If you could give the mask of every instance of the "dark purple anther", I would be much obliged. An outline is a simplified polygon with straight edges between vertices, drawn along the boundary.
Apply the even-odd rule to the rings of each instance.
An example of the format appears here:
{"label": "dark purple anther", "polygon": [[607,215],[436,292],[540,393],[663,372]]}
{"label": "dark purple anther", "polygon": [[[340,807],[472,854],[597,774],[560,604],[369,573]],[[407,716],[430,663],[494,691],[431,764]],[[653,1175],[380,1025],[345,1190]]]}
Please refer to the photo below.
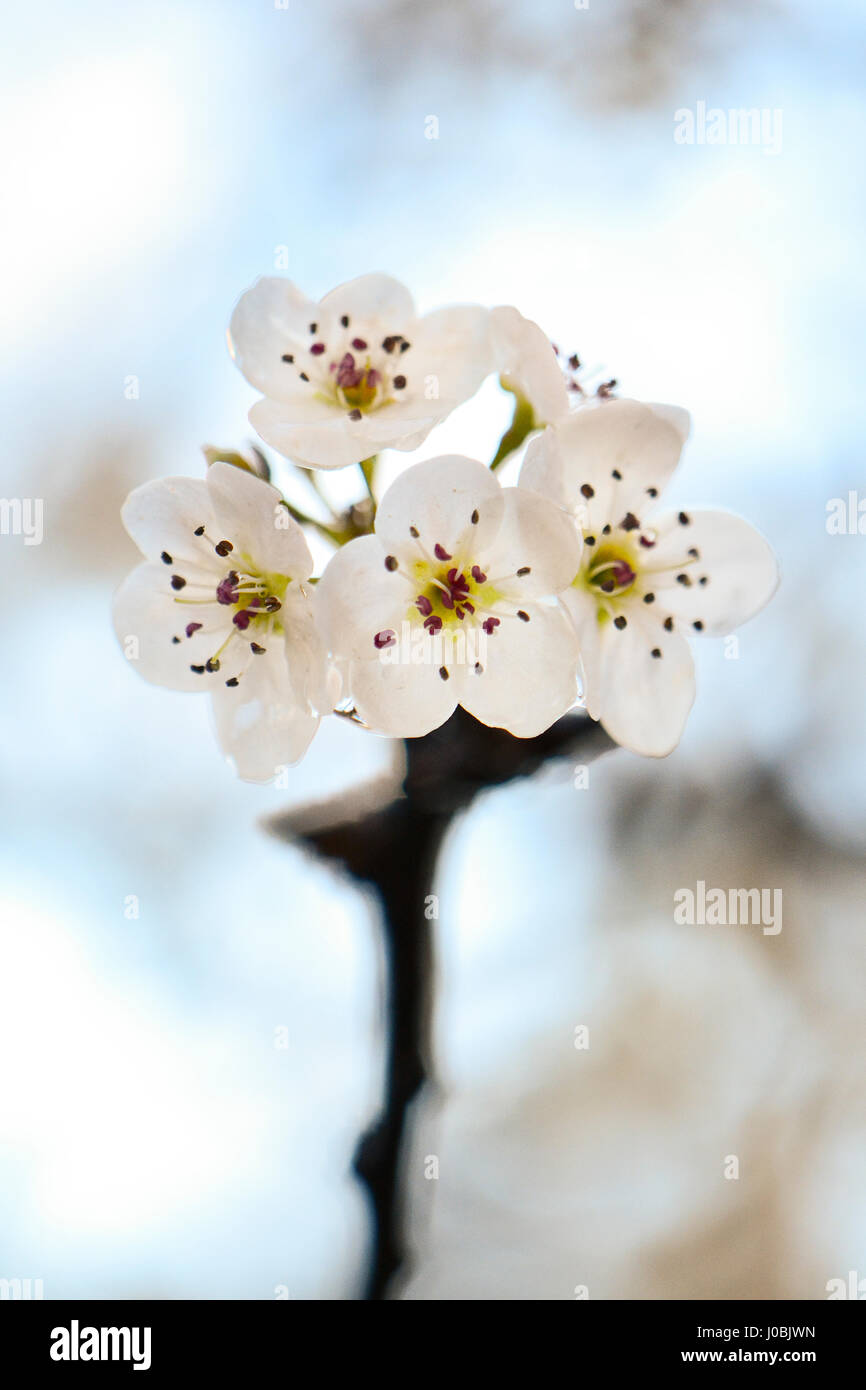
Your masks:
{"label": "dark purple anther", "polygon": [[485,583],[487,578],[486,574],[482,571],[478,565],[473,565],[471,572],[473,579],[479,584]]}
{"label": "dark purple anther", "polygon": [[500,625],[500,620],[495,617],[488,617],[482,625],[484,632],[488,635],[492,635],[496,627]]}
{"label": "dark purple anther", "polygon": [[419,595],[415,601],[415,605],[423,616],[429,616],[432,612],[432,602],[424,595]]}
{"label": "dark purple anther", "polygon": [[635,578],[635,573],[626,561],[620,560],[615,563],[612,568],[614,577],[617,585],[622,586],[626,586],[632,583]]}
{"label": "dark purple anther", "polygon": [[396,641],[396,635],[393,630],[382,630],[373,636],[374,646],[379,650],[395,645]]}
{"label": "dark purple anther", "polygon": [[423,625],[428,632],[432,635],[439,631],[443,627],[442,619],[435,615],[427,618]]}
{"label": "dark purple anther", "polygon": [[640,543],[642,547],[647,548],[652,548],[655,546],[656,542],[650,539],[643,535],[641,535],[640,539]]}
{"label": "dark purple anther", "polygon": [[368,345],[366,341],[359,337],[355,337],[351,342],[351,346],[358,351],[365,351]]}
{"label": "dark purple anther", "polygon": [[353,388],[361,384],[363,373],[355,367],[355,359],[351,353],[346,353],[338,365],[337,369],[336,380],[338,386],[343,389]]}
{"label": "dark purple anther", "polygon": [[219,603],[226,605],[234,605],[238,600],[238,595],[235,587],[238,582],[238,576],[236,572],[232,571],[218,585],[216,591],[216,596]]}
{"label": "dark purple anther", "polygon": [[311,354],[318,356],[324,353],[325,349],[325,344],[318,342],[312,345],[310,349]]}
{"label": "dark purple anther", "polygon": [[451,554],[446,551],[440,543],[436,543],[434,547],[434,553],[437,559],[441,561],[446,561],[453,558]]}
{"label": "dark purple anther", "polygon": [[185,631],[187,638],[191,637],[195,631],[199,630],[202,626],[202,624],[197,622],[191,622],[186,626]]}

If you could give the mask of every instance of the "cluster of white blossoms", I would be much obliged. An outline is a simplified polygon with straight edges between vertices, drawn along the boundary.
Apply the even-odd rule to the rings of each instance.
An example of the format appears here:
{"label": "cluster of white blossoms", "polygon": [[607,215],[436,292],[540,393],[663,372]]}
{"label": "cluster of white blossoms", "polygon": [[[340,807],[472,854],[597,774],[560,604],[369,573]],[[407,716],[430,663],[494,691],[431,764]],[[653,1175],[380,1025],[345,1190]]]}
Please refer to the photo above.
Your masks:
{"label": "cluster of white blossoms", "polygon": [[[515,397],[515,420],[490,466],[463,456],[436,457],[406,468],[375,505],[358,506],[328,527],[300,512],[240,458],[210,463],[205,479],[173,478],[146,483],[131,494],[123,509],[124,523],[146,558],[118,590],[114,617],[118,636],[144,678],[173,689],[210,691],[221,745],[245,780],[266,781],[303,756],[323,716],[336,712],[390,737],[420,737],[444,723],[459,705],[483,723],[528,739],[541,733],[579,702],[620,744],[638,753],[662,757],[677,745],[696,689],[688,634],[727,634],[768,602],[779,579],[768,542],[746,522],[724,510],[663,511],[658,501],[679,460],[690,422],[684,410],[612,397],[609,382],[590,397],[540,328],[510,307],[457,306],[417,318],[408,290],[388,276],[368,274],[310,302],[289,280],[264,278],[242,297],[232,317],[229,340],[233,358],[262,397],[249,414],[260,437],[315,480],[315,471],[360,465],[372,496],[375,456],[384,449],[413,450],[493,372]],[[328,536],[335,550],[317,578],[304,525]],[[501,486],[496,467],[529,437],[516,486]]]}

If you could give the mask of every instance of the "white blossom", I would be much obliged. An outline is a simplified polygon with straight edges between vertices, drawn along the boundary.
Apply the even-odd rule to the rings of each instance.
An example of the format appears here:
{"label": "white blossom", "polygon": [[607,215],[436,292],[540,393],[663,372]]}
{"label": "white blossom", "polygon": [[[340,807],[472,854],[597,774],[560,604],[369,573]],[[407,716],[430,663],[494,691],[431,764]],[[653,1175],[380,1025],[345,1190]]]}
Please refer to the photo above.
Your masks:
{"label": "white blossom", "polygon": [[555,501],[581,525],[584,543],[582,561],[561,601],[571,615],[580,644],[586,707],[618,743],[639,753],[663,757],[677,745],[695,696],[694,665],[686,634],[724,635],[756,614],[769,600],[778,584],[777,564],[769,544],[749,523],[726,511],[705,509],[657,510],[657,500],[675,469],[689,429],[689,415],[675,407],[642,404],[632,400],[602,400],[583,407],[529,443],[519,483]]}
{"label": "white blossom", "polygon": [[365,460],[386,447],[405,451],[418,448],[433,427],[473,394],[493,368],[488,309],[470,305],[448,307],[418,318],[408,289],[384,274],[368,274],[336,288],[317,303],[307,298],[291,281],[278,277],[264,277],[242,296],[232,316],[228,339],[232,355],[249,382],[264,394],[250,412],[250,421],[265,441],[298,464],[325,469],[339,468]]}
{"label": "white blossom", "polygon": [[266,781],[303,756],[317,729],[320,714],[331,709],[325,649],[317,631],[307,582],[313,563],[302,530],[289,515],[277,490],[257,477],[225,462],[211,465],[205,480],[180,477],[147,482],[130,493],[122,512],[124,524],[146,558],[123,582],[114,601],[115,630],[132,664],[147,681],[181,691],[210,691],[219,742],[245,780]]}
{"label": "white blossom", "polygon": [[495,475],[481,463],[457,455],[430,460],[407,469],[383,496],[375,520],[375,534],[353,540],[332,557],[317,588],[316,601],[335,658],[347,660],[347,686],[360,716],[371,728],[396,736],[420,736],[445,722],[459,703],[482,722],[528,738],[545,730],[576,701],[578,656],[574,632],[555,596],[572,581],[580,563],[581,540],[571,520],[547,500],[521,488],[501,488]]}
{"label": "white blossom", "polygon": [[501,306],[491,311],[491,331],[495,367],[507,388],[513,391],[531,406],[535,425],[540,426],[553,423],[567,413],[569,407],[568,390],[554,347],[538,324],[526,318],[513,306]]}

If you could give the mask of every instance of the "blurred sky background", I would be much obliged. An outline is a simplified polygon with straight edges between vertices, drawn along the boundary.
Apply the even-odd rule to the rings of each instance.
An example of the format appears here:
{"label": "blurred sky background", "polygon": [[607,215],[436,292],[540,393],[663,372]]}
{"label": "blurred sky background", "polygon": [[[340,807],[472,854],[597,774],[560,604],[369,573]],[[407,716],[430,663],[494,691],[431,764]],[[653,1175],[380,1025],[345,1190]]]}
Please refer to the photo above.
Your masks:
{"label": "blurred sky background", "polygon": [[[863,593],[866,535],[827,535],[826,502],[863,486],[865,10],[853,0],[589,0],[428,0],[339,1],[46,4],[6,9],[2,129],[2,496],[45,499],[44,543],[0,535],[2,595],[0,934],[0,1278],[42,1277],[46,1297],[354,1297],[364,1256],[365,1208],[348,1173],[352,1145],[378,1100],[381,1029],[376,915],[349,883],[262,832],[263,817],[386,771],[390,746],[331,720],[286,789],[242,785],[215,748],[206,700],[148,687],[126,666],[110,625],[111,594],[137,555],[117,516],[127,490],[151,476],[203,472],[200,445],[244,446],[253,391],[229,362],[224,331],[238,294],[279,265],[313,296],[370,269],[404,278],[423,311],[454,300],[517,304],[561,345],[620,379],[622,394],[686,405],[694,430],[670,500],[726,506],[754,520],[780,553],[784,584],[771,606],[740,633],[736,660],[717,641],[698,648],[699,697],[680,750],[660,764],[615,752],[576,790],[568,767],[486,796],[455,829],[442,864],[436,1100],[419,1115],[410,1170],[416,1256],[409,1298],[571,1298],[581,1284],[595,1297],[824,1297],[827,1279],[866,1272],[863,872],[866,832]],[[708,884],[784,889],[784,931],[674,926],[672,892],[702,877]],[[782,110],[782,149],[675,144],[674,112],[697,105]],[[492,381],[418,451],[492,454],[509,407]],[[590,1026],[591,1050],[573,1049],[576,1025]],[[728,1154],[740,1155],[740,1180],[722,1178]],[[427,1154],[440,1157],[439,1181],[422,1177]]]}

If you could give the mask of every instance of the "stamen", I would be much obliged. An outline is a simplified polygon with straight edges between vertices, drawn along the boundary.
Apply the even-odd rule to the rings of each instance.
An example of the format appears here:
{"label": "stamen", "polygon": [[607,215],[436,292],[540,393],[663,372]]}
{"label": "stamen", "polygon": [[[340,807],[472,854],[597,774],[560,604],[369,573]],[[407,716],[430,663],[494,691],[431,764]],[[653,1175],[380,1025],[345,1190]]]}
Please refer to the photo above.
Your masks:
{"label": "stamen", "polygon": [[591,499],[595,494],[594,488],[589,483],[585,483],[581,486],[580,491],[584,498]]}
{"label": "stamen", "polygon": [[227,679],[225,683],[226,686],[232,688],[237,687],[239,683],[239,677],[232,677]]}
{"label": "stamen", "polygon": [[654,648],[651,652],[651,656],[657,659],[662,657],[662,653],[660,648]]}
{"label": "stamen", "polygon": [[401,390],[405,388],[406,384],[406,376],[402,375],[395,376],[393,380],[393,385],[395,389]]}
{"label": "stamen", "polygon": [[233,551],[234,547],[230,541],[226,540],[222,540],[214,546],[214,548],[216,553],[223,558]]}
{"label": "stamen", "polygon": [[216,589],[216,598],[219,603],[225,605],[234,605],[238,600],[237,586],[239,582],[239,577],[236,571],[231,571],[218,585]]}
{"label": "stamen", "polygon": [[181,575],[173,575],[171,579],[171,586],[174,590],[178,591],[184,588],[187,582]]}
{"label": "stamen", "polygon": [[376,633],[373,639],[374,645],[378,651],[396,644],[396,635],[393,630],[388,629]]}
{"label": "stamen", "polygon": [[524,610],[517,610],[517,617],[522,621],[526,623],[530,622],[530,615]]}
{"label": "stamen", "polygon": [[439,674],[442,680],[444,681],[449,679],[449,672],[444,666],[439,668]]}
{"label": "stamen", "polygon": [[619,614],[614,620],[614,626],[620,630],[624,629],[627,625],[627,621],[625,617]]}
{"label": "stamen", "polygon": [[640,526],[640,523],[632,512],[628,512],[620,523],[621,529],[628,531],[636,529]]}
{"label": "stamen", "polygon": [[185,631],[187,638],[191,638],[194,632],[201,629],[203,625],[198,622],[191,622],[186,625]]}
{"label": "stamen", "polygon": [[384,562],[386,570],[393,572],[398,568],[399,563],[396,557],[392,555],[387,555]]}
{"label": "stamen", "polygon": [[173,559],[169,553],[163,550],[160,557],[163,563],[170,565],[173,563]]}
{"label": "stamen", "polygon": [[434,546],[434,553],[437,559],[441,561],[447,561],[453,558],[451,554],[445,550],[441,544],[437,542]]}
{"label": "stamen", "polygon": [[285,363],[292,364],[294,361],[294,355],[287,353],[283,354],[281,360]]}

